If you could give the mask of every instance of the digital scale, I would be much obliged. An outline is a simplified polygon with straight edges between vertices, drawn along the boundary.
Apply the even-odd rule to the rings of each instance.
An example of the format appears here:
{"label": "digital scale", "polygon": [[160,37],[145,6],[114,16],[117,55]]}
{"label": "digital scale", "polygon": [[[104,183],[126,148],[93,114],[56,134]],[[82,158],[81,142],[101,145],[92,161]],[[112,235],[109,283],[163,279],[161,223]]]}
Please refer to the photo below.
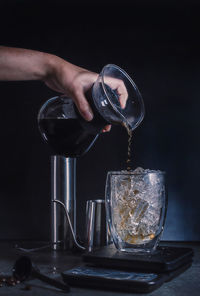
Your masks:
{"label": "digital scale", "polygon": [[111,245],[103,248],[83,255],[83,264],[70,270],[66,271],[62,273],[63,280],[72,286],[76,286],[108,290],[114,290],[128,292],[134,292],[145,293],[153,291],[162,285],[162,284],[171,280],[182,273],[192,265],[193,251],[191,248],[170,247],[166,246],[158,247],[154,253],[150,254],[125,253],[117,251],[113,245]]}

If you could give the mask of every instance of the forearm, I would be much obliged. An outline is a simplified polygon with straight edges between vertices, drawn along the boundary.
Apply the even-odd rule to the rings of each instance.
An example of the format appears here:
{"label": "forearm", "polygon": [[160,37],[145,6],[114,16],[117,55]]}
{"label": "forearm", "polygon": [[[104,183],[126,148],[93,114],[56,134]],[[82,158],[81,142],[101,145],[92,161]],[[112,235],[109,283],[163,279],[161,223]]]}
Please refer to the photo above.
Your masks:
{"label": "forearm", "polygon": [[0,46],[0,80],[8,81],[9,80],[43,80],[47,76],[50,71],[51,67],[51,61],[53,56],[49,54],[32,50],[23,49]]}
{"label": "forearm", "polygon": [[55,91],[66,95],[72,98],[76,104],[78,109],[83,117],[87,120],[92,120],[92,111],[85,97],[85,92],[90,88],[96,80],[98,75],[85,69],[79,67],[70,63],[59,57],[54,55],[37,51],[17,48],[12,48],[0,46],[0,80],[7,81],[32,80],[41,80],[50,88]]}

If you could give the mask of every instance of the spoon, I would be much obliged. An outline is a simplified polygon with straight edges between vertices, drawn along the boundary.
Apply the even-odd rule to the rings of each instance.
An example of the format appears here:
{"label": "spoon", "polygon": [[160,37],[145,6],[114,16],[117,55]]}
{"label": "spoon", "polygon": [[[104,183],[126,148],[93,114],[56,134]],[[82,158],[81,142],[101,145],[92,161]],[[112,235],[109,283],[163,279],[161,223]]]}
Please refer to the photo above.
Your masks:
{"label": "spoon", "polygon": [[68,292],[70,291],[70,287],[68,285],[61,282],[57,280],[51,278],[39,272],[38,268],[32,264],[31,260],[30,258],[26,256],[21,256],[15,263],[13,269],[13,275],[16,279],[20,281],[24,281],[32,277],[36,278],[50,285]]}

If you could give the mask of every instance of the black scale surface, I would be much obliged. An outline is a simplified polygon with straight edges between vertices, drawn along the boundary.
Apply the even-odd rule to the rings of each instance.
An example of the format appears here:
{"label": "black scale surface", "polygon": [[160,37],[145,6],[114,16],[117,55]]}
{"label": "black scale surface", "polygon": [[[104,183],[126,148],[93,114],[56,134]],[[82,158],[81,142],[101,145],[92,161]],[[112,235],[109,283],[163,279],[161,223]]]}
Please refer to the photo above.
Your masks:
{"label": "black scale surface", "polygon": [[193,250],[190,248],[185,248],[162,246],[157,248],[157,250],[152,254],[126,253],[117,251],[113,245],[100,249],[83,255],[83,261],[87,263],[87,264],[91,264],[96,266],[100,266],[113,268],[117,268],[155,272],[164,272],[174,270],[191,261],[193,256]]}
{"label": "black scale surface", "polygon": [[84,265],[82,265],[62,273],[63,279],[73,286],[77,286],[101,289],[123,291],[127,292],[148,293],[160,287],[163,283],[171,280],[183,272],[190,267],[192,263],[193,251],[191,248],[184,248],[163,246],[158,248],[153,254],[134,254],[118,252],[113,245],[95,251],[83,255],[83,259]]}

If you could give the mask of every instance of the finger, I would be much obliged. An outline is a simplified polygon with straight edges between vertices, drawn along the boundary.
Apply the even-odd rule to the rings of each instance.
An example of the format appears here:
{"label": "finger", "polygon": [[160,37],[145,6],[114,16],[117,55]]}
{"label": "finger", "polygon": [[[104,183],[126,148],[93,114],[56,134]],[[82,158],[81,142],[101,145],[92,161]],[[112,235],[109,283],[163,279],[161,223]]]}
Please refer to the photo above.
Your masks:
{"label": "finger", "polygon": [[119,98],[120,104],[123,110],[126,106],[126,104],[128,97],[128,93],[126,88],[124,84],[120,84],[117,89],[118,95],[119,93]]}
{"label": "finger", "polygon": [[79,111],[82,116],[86,121],[90,121],[92,120],[94,115],[93,114],[92,110],[87,100],[84,95],[84,93],[80,90],[76,90],[73,97],[75,103]]}
{"label": "finger", "polygon": [[104,127],[102,131],[103,132],[109,132],[111,129],[111,125],[108,125]]}
{"label": "finger", "polygon": [[104,82],[109,85],[112,89],[116,89],[119,96],[119,98],[120,104],[122,108],[125,108],[127,99],[128,99],[128,93],[126,87],[124,83],[121,79],[109,77],[105,77],[107,78],[104,78]]}

